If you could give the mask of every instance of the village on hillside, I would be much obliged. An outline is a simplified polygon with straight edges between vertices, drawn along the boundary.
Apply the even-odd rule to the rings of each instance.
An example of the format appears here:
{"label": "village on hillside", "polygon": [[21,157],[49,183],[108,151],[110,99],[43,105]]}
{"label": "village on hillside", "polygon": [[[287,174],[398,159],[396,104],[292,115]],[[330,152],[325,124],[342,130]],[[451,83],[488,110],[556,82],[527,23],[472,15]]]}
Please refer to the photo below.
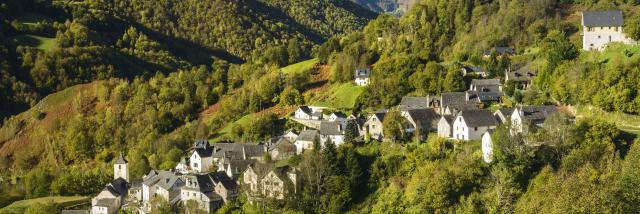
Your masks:
{"label": "village on hillside", "polygon": [[[225,204],[239,197],[246,197],[248,201],[258,203],[263,200],[282,200],[300,191],[303,186],[298,169],[294,167],[281,167],[266,163],[272,160],[286,160],[311,150],[326,147],[329,143],[339,147],[348,142],[371,142],[396,140],[385,133],[386,120],[398,120],[392,124],[398,124],[397,133],[407,139],[423,140],[432,136],[455,141],[480,144],[484,162],[492,163],[492,133],[499,125],[507,126],[511,135],[523,134],[542,126],[547,118],[562,112],[569,113],[556,106],[550,105],[528,106],[504,102],[509,99],[505,92],[506,85],[514,86],[516,90],[523,90],[532,86],[536,78],[536,69],[528,64],[505,70],[502,78],[486,79],[487,74],[482,68],[468,65],[459,65],[463,74],[472,79],[466,91],[446,92],[436,95],[403,97],[399,105],[388,109],[380,109],[368,114],[349,114],[334,110],[329,106],[300,106],[287,118],[304,126],[302,130],[289,130],[278,137],[264,142],[244,143],[224,142],[211,142],[207,140],[196,140],[185,158],[171,170],[152,170],[140,178],[129,177],[128,162],[124,154],[120,154],[113,163],[113,181],[107,184],[99,194],[92,198],[90,210],[64,210],[66,214],[77,213],[110,214],[123,210],[149,214],[159,199],[175,207],[194,207],[207,212],[214,212]],[[621,11],[583,12],[583,49],[587,51],[602,50],[610,42],[633,43],[622,32],[623,21]],[[373,70],[365,68],[355,70],[353,84],[363,88],[377,83],[371,79]],[[492,54],[506,56],[515,54],[515,49],[508,47],[496,47],[483,53],[487,58]]]}

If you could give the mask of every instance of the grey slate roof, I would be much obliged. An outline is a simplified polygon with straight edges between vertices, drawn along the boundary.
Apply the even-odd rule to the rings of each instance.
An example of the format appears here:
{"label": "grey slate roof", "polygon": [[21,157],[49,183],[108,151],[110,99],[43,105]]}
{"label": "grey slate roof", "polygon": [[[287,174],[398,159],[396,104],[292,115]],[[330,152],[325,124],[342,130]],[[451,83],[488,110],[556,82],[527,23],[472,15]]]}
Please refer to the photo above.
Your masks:
{"label": "grey slate roof", "polygon": [[[514,48],[506,47],[495,47],[492,49],[496,51],[497,55],[511,55],[515,54],[515,50]],[[490,55],[492,51],[492,50],[485,50],[483,54],[486,55]]]}
{"label": "grey slate roof", "polygon": [[230,178],[228,176],[225,172],[219,171],[217,172],[209,173],[209,176],[212,181],[216,183],[220,183],[228,190],[234,189],[237,188],[237,183],[235,182]]}
{"label": "grey slate roof", "polygon": [[525,66],[515,71],[509,72],[506,73],[507,77],[505,78],[509,81],[524,82],[528,82],[532,80],[536,75],[536,71],[534,70],[529,66]]}
{"label": "grey slate roof", "polygon": [[439,117],[435,112],[433,109],[410,109],[412,110],[407,110],[407,112],[410,118],[415,122],[424,128],[427,127],[425,128],[433,127],[435,121],[436,123],[439,118]]}
{"label": "grey slate roof", "polygon": [[453,109],[462,110],[471,109],[475,109],[477,108],[476,103],[480,101],[476,99],[474,100],[469,100],[468,97],[468,93],[466,92],[445,92],[447,93],[442,93],[441,98],[441,105],[443,108],[448,107],[453,110]]}
{"label": "grey slate roof", "polygon": [[608,11],[584,11],[583,13],[582,22],[583,26],[592,27],[600,27],[619,26],[623,26],[624,23],[622,11],[618,10],[612,10]]}
{"label": "grey slate roof", "polygon": [[369,78],[371,71],[370,73],[370,69],[356,69],[355,74],[355,78]]}
{"label": "grey slate roof", "polygon": [[174,172],[161,170],[151,170],[148,174],[143,177],[142,185],[143,184],[149,186],[151,186],[157,183],[162,179],[168,178],[173,176],[177,176]]}
{"label": "grey slate roof", "polygon": [[169,190],[176,186],[182,186],[183,184],[183,182],[179,176],[175,175],[166,177],[160,179],[157,184],[162,188],[166,190]]}
{"label": "grey slate roof", "polygon": [[121,152],[118,157],[115,161],[114,164],[127,164],[128,162],[129,161],[125,160]]}
{"label": "grey slate roof", "polygon": [[320,125],[320,134],[323,135],[342,135],[342,131],[341,124],[340,122],[334,122],[322,121]]}
{"label": "grey slate roof", "polygon": [[500,79],[473,79],[471,83],[471,85],[473,85],[477,87],[482,86],[490,86],[501,85]]}
{"label": "grey slate roof", "polygon": [[112,193],[117,196],[126,195],[128,190],[128,182],[122,178],[119,177],[108,184],[105,188]]}
{"label": "grey slate roof", "polygon": [[552,114],[557,112],[557,108],[554,106],[526,106],[519,108],[519,110],[522,115],[524,119],[535,121],[545,120],[548,116]]}
{"label": "grey slate roof", "polygon": [[194,142],[193,149],[199,148],[203,148],[204,149],[209,147],[208,141],[206,140],[197,140]]}
{"label": "grey slate roof", "polygon": [[196,148],[195,151],[199,156],[204,158],[205,157],[211,157],[214,151],[214,149],[210,147],[206,148]]}
{"label": "grey slate roof", "polygon": [[403,109],[415,109],[428,108],[430,107],[429,102],[429,97],[416,97],[406,96],[404,97],[403,97],[400,104],[400,108]]}
{"label": "grey slate roof", "polygon": [[450,127],[453,124],[455,117],[452,115],[442,115],[442,116],[449,125]]}
{"label": "grey slate roof", "polygon": [[381,109],[374,113],[374,114],[380,121],[380,122],[384,121],[385,116],[388,111],[387,109]]}
{"label": "grey slate roof", "polygon": [[185,178],[185,184],[186,184],[183,188],[194,190],[196,190],[202,193],[210,192],[214,190],[214,185],[213,181],[209,176],[208,174],[193,174],[191,175],[186,175]]}
{"label": "grey slate roof", "polygon": [[296,139],[296,141],[312,141],[314,140],[317,135],[318,137],[319,132],[317,130],[313,130],[309,129],[310,130],[303,130]]}
{"label": "grey slate roof", "polygon": [[465,122],[468,127],[472,127],[493,126],[497,126],[498,122],[490,111],[485,109],[480,109],[478,110],[469,110],[461,111],[458,116],[462,116]]}
{"label": "grey slate roof", "polygon": [[234,158],[243,157],[245,154],[247,158],[254,157],[261,157],[266,150],[264,145],[259,144],[241,143],[216,143],[212,146],[215,150],[214,157],[219,157],[226,156],[230,158]]}
{"label": "grey slate roof", "polygon": [[299,108],[304,112],[309,115],[311,115],[313,113],[312,109],[307,106],[300,106]]}
{"label": "grey slate roof", "polygon": [[338,118],[347,118],[346,114],[345,114],[341,112],[333,112],[332,114],[336,115]]}

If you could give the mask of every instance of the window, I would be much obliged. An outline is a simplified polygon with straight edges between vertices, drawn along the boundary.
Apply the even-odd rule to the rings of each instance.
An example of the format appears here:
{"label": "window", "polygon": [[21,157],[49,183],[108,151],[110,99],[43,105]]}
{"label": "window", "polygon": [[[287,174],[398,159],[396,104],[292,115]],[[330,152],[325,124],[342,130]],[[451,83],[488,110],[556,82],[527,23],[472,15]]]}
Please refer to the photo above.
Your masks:
{"label": "window", "polygon": [[602,37],[599,35],[598,38],[599,39]]}
{"label": "window", "polygon": [[478,131],[478,127],[474,127],[474,131]]}
{"label": "window", "polygon": [[617,26],[616,28],[615,26],[614,31],[618,32],[619,30]]}
{"label": "window", "polygon": [[194,168],[198,168],[198,163],[194,163]]}

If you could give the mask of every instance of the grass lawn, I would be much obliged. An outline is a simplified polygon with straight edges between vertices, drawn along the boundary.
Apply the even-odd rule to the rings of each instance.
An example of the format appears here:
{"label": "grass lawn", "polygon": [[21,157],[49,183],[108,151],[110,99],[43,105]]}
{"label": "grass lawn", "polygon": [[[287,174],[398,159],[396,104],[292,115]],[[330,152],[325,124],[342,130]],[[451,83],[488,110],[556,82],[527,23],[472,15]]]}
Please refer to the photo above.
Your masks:
{"label": "grass lawn", "polygon": [[52,196],[50,197],[45,197],[26,200],[17,201],[4,208],[0,209],[0,212],[5,213],[22,213],[29,207],[38,203],[53,203],[59,205],[63,207],[72,205],[81,204],[89,201],[89,197],[79,196]]}
{"label": "grass lawn", "polygon": [[34,47],[45,51],[49,51],[55,47],[57,40],[56,42],[55,38],[50,38],[44,37],[28,34],[23,34],[15,37],[14,38],[17,44]]}
{"label": "grass lawn", "polygon": [[609,65],[614,65],[616,61],[625,61],[633,57],[640,57],[640,45],[627,45],[619,43],[613,43],[608,46],[605,50],[601,52],[595,51],[586,51],[581,54],[578,58],[582,61],[599,62],[603,62]]}
{"label": "grass lawn", "polygon": [[340,84],[335,84],[330,86],[329,89],[317,95],[311,99],[310,105],[327,107],[341,109],[351,109],[355,106],[356,100],[364,91],[366,87],[357,86],[351,83],[344,83]]}
{"label": "grass lawn", "polygon": [[313,59],[312,59],[304,61],[281,68],[282,72],[286,74],[293,73],[301,72],[310,70],[320,61],[316,58],[315,58]]}

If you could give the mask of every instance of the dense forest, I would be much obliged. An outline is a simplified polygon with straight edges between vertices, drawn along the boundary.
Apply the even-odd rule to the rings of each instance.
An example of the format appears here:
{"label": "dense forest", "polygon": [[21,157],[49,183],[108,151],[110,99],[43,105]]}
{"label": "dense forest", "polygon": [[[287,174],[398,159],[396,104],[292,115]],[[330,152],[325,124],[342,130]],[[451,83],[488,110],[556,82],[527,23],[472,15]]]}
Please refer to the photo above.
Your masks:
{"label": "dense forest", "polygon": [[[88,0],[84,1],[9,1],[1,5],[0,58],[0,117],[6,118],[0,131],[0,175],[21,184],[5,191],[0,206],[14,200],[52,195],[92,195],[110,176],[110,164],[118,152],[124,152],[130,161],[131,176],[138,177],[152,169],[170,169],[182,158],[193,140],[216,137],[222,128],[245,115],[276,107],[285,108],[309,102],[307,92],[321,84],[332,85],[351,82],[355,68],[371,67],[373,83],[358,97],[355,108],[340,110],[364,114],[397,105],[405,95],[423,96],[467,89],[470,79],[460,72],[459,64],[478,66],[488,71],[490,77],[503,78],[505,69],[533,66],[539,74],[533,87],[522,90],[505,85],[507,96],[517,104],[592,105],[597,111],[622,113],[633,116],[640,114],[640,53],[635,46],[615,44],[601,54],[581,51],[579,11],[587,10],[621,9],[625,16],[625,31],[630,38],[640,39],[640,2],[636,0],[563,1],[489,0],[420,0],[400,18],[386,14],[377,15],[349,1],[221,0],[193,1],[112,1]],[[558,114],[546,121],[544,126],[527,134],[512,136],[505,126],[495,130],[495,161],[489,165],[483,162],[478,142],[447,141],[431,135],[423,141],[396,136],[393,142],[370,141],[359,143],[349,137],[345,146],[319,148],[289,160],[289,165],[299,167],[306,187],[293,198],[255,206],[241,199],[222,208],[221,213],[249,212],[275,212],[336,213],[350,211],[358,213],[637,213],[640,205],[638,197],[640,149],[636,135],[622,130],[613,122],[595,118],[576,118],[568,114]],[[287,129],[301,129],[279,115],[270,112],[261,114],[248,125],[232,127],[230,140],[252,142],[270,139]],[[320,65],[300,72],[284,73],[280,67],[316,57]],[[516,55],[482,57],[483,52],[498,46],[515,47]],[[55,41],[52,47],[43,46],[44,37]],[[388,118],[401,117],[391,112]]]}

